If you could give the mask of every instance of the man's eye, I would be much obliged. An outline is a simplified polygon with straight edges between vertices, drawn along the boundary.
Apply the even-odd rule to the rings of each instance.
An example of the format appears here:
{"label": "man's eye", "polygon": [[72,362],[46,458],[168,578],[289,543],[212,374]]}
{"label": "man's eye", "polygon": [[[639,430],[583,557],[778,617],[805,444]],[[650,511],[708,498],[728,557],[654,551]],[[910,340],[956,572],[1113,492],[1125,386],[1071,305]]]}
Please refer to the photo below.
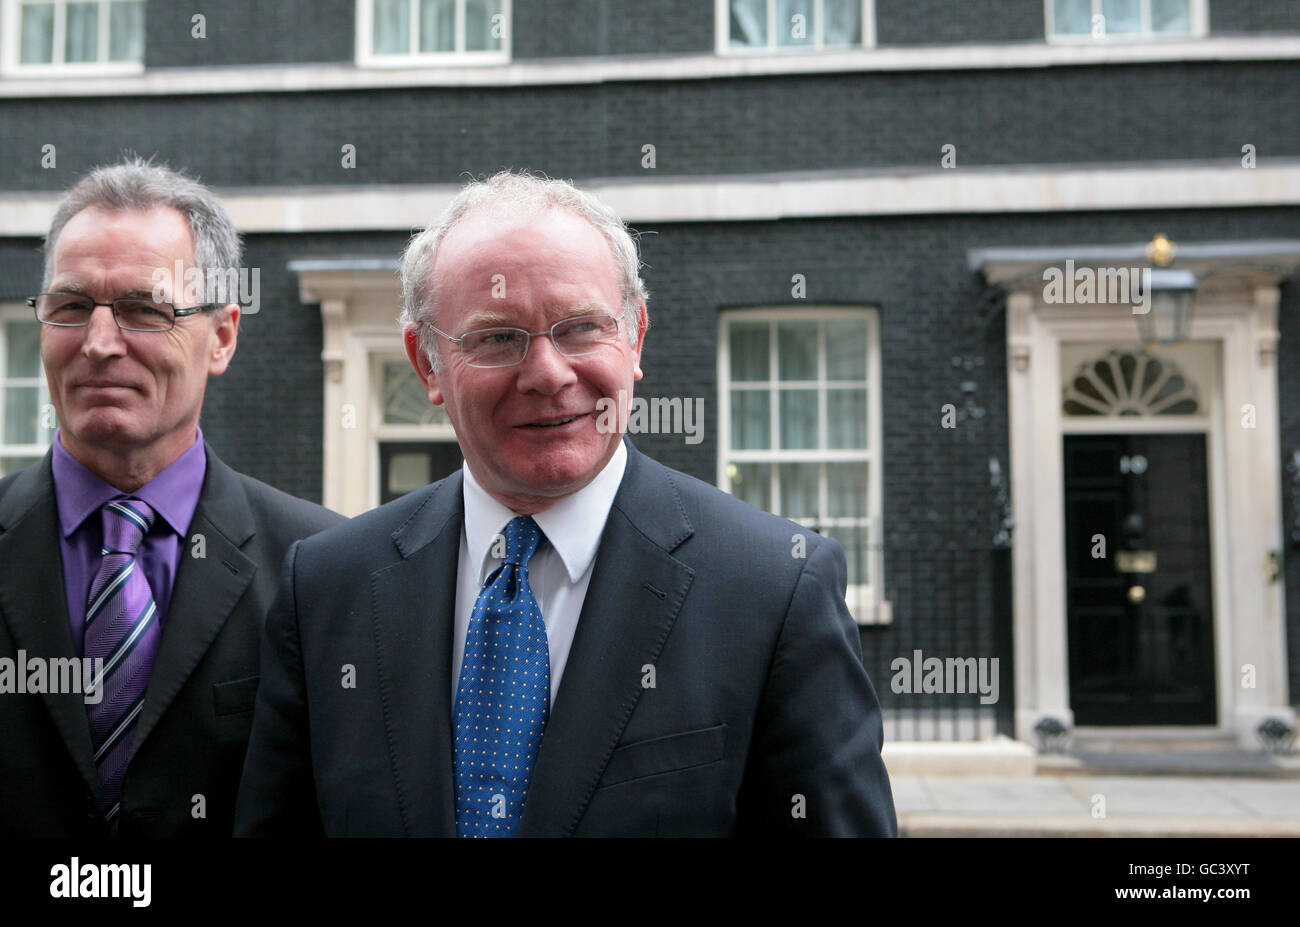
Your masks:
{"label": "man's eye", "polygon": [[151,302],[124,302],[118,305],[122,310],[137,314],[160,316],[165,314],[161,307]]}
{"label": "man's eye", "polygon": [[502,331],[489,333],[480,339],[481,343],[494,345],[507,344],[517,339],[517,334],[509,331]]}

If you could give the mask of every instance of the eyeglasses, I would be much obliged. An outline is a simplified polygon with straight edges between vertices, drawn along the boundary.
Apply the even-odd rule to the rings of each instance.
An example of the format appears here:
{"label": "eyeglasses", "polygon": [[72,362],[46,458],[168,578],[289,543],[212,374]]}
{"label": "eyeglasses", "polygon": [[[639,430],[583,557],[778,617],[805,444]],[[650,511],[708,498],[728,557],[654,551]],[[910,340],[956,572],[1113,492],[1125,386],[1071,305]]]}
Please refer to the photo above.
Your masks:
{"label": "eyeglasses", "polygon": [[433,331],[457,345],[469,366],[484,368],[496,368],[517,365],[524,360],[533,337],[549,335],[557,351],[564,356],[579,356],[592,353],[615,342],[619,327],[619,319],[608,315],[596,314],[562,320],[546,330],[531,333],[521,329],[504,327],[480,329],[468,332],[458,338],[451,336],[431,325]]}
{"label": "eyeglasses", "polygon": [[177,308],[171,303],[144,298],[126,297],[113,300],[108,303],[98,303],[88,295],[69,293],[42,293],[26,299],[27,304],[34,308],[37,320],[44,324],[59,327],[86,327],[94,310],[99,305],[110,305],[116,323],[120,330],[138,332],[164,332],[173,329],[176,318],[221,308],[220,303],[211,303],[185,308]]}

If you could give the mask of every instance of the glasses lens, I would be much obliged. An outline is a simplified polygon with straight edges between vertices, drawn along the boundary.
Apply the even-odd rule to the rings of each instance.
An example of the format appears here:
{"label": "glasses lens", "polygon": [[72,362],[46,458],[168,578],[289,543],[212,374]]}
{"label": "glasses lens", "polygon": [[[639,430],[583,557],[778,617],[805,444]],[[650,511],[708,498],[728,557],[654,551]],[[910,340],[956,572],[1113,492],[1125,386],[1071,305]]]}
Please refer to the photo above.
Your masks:
{"label": "glasses lens", "polygon": [[470,365],[486,367],[506,366],[518,363],[524,355],[528,335],[523,330],[504,328],[475,330],[464,335],[461,341],[461,348]]}
{"label": "glasses lens", "polygon": [[618,320],[609,316],[601,315],[594,315],[567,320],[556,325],[552,333],[558,350],[565,355],[577,355],[591,352],[612,342],[618,328]]}
{"label": "glasses lens", "polygon": [[58,325],[85,325],[93,308],[93,301],[88,297],[76,294],[46,293],[38,295],[36,307],[37,317],[42,322]]}
{"label": "glasses lens", "polygon": [[114,304],[119,326],[126,330],[143,331],[168,330],[174,325],[174,309],[171,304],[145,299],[118,299]]}

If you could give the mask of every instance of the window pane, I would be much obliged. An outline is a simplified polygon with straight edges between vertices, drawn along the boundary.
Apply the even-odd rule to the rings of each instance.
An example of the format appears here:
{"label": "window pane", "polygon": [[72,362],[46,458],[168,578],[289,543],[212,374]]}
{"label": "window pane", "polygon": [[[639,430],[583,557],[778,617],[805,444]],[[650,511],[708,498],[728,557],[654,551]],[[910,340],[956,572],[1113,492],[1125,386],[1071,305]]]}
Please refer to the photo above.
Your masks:
{"label": "window pane", "polygon": [[730,43],[732,47],[767,47],[766,23],[766,12],[767,0],[731,0],[730,9]]}
{"label": "window pane", "polygon": [[748,322],[744,323],[733,323],[730,328],[730,373],[732,381],[760,381],[767,380],[769,376],[769,339],[770,325],[765,322],[758,323]]}
{"label": "window pane", "polygon": [[395,453],[389,460],[388,482],[387,491],[392,495],[402,495],[425,486],[431,482],[431,462],[428,454],[420,452]]}
{"label": "window pane", "polygon": [[504,23],[502,19],[497,35],[493,36],[493,16],[501,14],[501,0],[466,0],[466,31],[465,48],[470,51],[497,50],[501,49],[504,36]]}
{"label": "window pane", "polygon": [[864,462],[847,462],[843,463],[827,463],[828,501],[828,516],[833,518],[860,517],[867,515],[867,487],[868,465]]}
{"label": "window pane", "polygon": [[66,9],[65,62],[92,62],[98,59],[98,3],[89,3],[69,3]]}
{"label": "window pane", "polygon": [[818,463],[794,463],[779,465],[779,476],[781,496],[781,515],[787,518],[804,522],[816,522],[819,518],[818,493],[819,467]]}
{"label": "window pane", "polygon": [[39,386],[9,386],[4,388],[4,418],[3,441],[7,444],[34,444],[43,443],[42,436],[38,430],[39,406]]}
{"label": "window pane", "polygon": [[1103,0],[1102,7],[1102,12],[1105,18],[1105,30],[1108,35],[1136,34],[1141,32],[1141,0]]}
{"label": "window pane", "polygon": [[762,510],[771,511],[770,485],[771,463],[740,463],[732,465],[731,493],[736,497]]}
{"label": "window pane", "polygon": [[824,11],[826,19],[824,30],[824,43],[829,46],[836,45],[842,46],[859,44],[863,41],[861,20],[862,4],[861,0],[824,0]]}
{"label": "window pane", "polygon": [[816,449],[818,445],[817,391],[813,388],[799,390],[781,390],[780,395],[780,429],[782,449]]}
{"label": "window pane", "polygon": [[415,425],[446,424],[450,423],[444,407],[430,403],[426,390],[410,365],[403,361],[390,361],[385,363],[383,370],[384,405],[383,418],[385,424],[411,424]]}
{"label": "window pane", "polygon": [[817,342],[818,326],[816,322],[790,322],[778,324],[778,362],[779,376],[781,380],[817,380]]}
{"label": "window pane", "polygon": [[6,349],[5,364],[2,372],[5,377],[12,378],[42,377],[39,337],[40,322],[12,321],[5,324],[5,339]]}
{"label": "window pane", "polygon": [[734,449],[742,450],[761,449],[771,449],[770,419],[770,402],[769,393],[765,390],[742,390],[731,392],[731,444]]}
{"label": "window pane", "polygon": [[27,3],[22,6],[21,29],[21,48],[20,59],[23,64],[52,63],[54,10],[51,3]]}
{"label": "window pane", "polygon": [[812,45],[814,41],[813,0],[776,0],[776,27],[777,44],[781,46],[791,46]]}
{"label": "window pane", "polygon": [[865,389],[832,389],[827,391],[827,407],[828,449],[866,449],[867,412],[866,408],[867,394]]}
{"label": "window pane", "polygon": [[1151,0],[1151,28],[1154,33],[1165,33],[1186,34],[1191,32],[1190,0]]}
{"label": "window pane", "polygon": [[865,319],[828,320],[826,324],[827,354],[827,379],[832,380],[866,380],[867,331]]}
{"label": "window pane", "polygon": [[447,52],[455,50],[455,0],[420,0],[420,52]]}
{"label": "window pane", "polygon": [[143,57],[144,17],[144,2],[115,2],[110,5],[110,30],[109,59],[115,61],[141,61]]}
{"label": "window pane", "polygon": [[1053,25],[1055,34],[1062,35],[1089,35],[1091,30],[1091,0],[1053,0]]}
{"label": "window pane", "polygon": [[409,0],[373,0],[372,41],[373,54],[407,54],[410,50],[409,19]]}

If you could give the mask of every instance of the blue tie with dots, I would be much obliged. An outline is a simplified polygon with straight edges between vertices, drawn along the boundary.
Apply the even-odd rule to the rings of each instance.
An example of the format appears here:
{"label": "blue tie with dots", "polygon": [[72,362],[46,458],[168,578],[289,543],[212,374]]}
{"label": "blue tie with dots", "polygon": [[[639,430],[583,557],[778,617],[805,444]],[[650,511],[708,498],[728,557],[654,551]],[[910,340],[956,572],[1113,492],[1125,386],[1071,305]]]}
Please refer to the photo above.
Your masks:
{"label": "blue tie with dots", "polygon": [[455,801],[458,837],[504,837],[516,834],[548,715],[550,687],[548,644],[541,611],[528,582],[528,562],[538,548],[543,534],[533,518],[524,515],[511,520],[505,527],[503,564],[489,577],[477,599],[469,621],[455,705]]}

